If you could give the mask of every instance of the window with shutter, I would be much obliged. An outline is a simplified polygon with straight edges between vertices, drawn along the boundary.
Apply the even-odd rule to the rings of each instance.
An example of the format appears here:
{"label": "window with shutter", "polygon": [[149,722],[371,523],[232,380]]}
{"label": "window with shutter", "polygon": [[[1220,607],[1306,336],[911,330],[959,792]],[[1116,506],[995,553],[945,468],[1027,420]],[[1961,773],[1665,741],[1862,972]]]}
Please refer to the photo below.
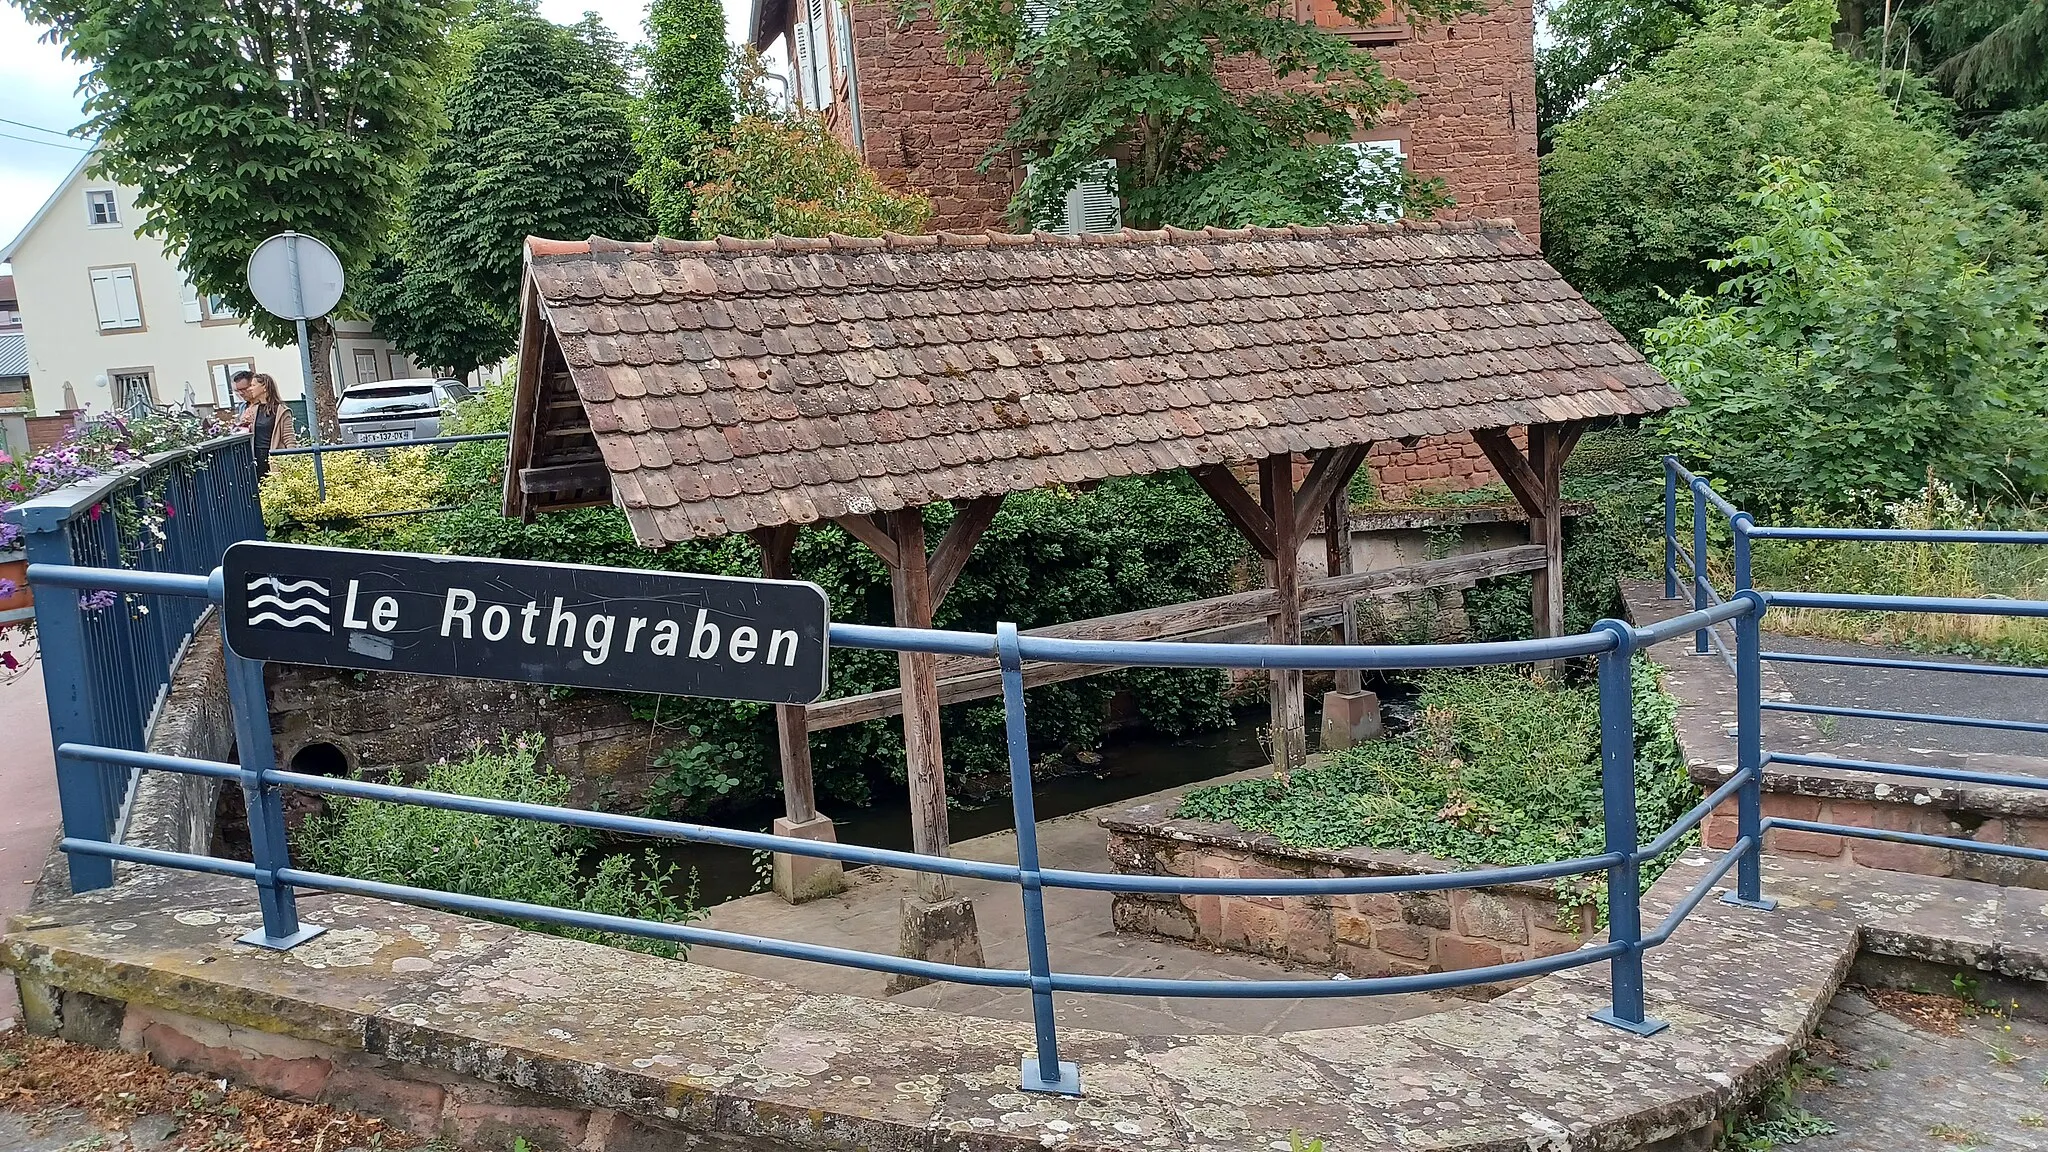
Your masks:
{"label": "window with shutter", "polygon": [[[1354,141],[1343,146],[1357,158],[1362,172],[1368,165],[1376,172],[1405,165],[1405,157],[1402,144],[1399,140]],[[1403,214],[1400,203],[1389,200],[1374,206],[1365,206],[1361,197],[1353,196],[1345,206],[1350,210],[1367,209],[1362,213],[1366,218],[1390,222],[1399,219]]]}
{"label": "window with shutter", "polygon": [[115,192],[109,190],[87,190],[86,195],[89,226],[98,227],[113,226],[119,223],[118,211]]}
{"label": "window with shutter", "polygon": [[197,288],[190,280],[181,278],[181,304],[184,322],[191,324],[202,323],[206,317]]}
{"label": "window with shutter", "polygon": [[813,70],[812,51],[808,23],[801,21],[794,25],[792,32],[793,48],[800,100],[805,108],[815,110],[820,107],[814,85],[815,74]]}
{"label": "window with shutter", "polygon": [[1378,17],[1370,25],[1361,25],[1339,10],[1336,0],[1296,0],[1296,18],[1346,38],[1357,44],[1379,44],[1399,42],[1411,38],[1411,28],[1402,13],[1390,0],[1386,0]]}
{"label": "window with shutter", "polygon": [[814,74],[810,85],[817,95],[816,109],[822,110],[829,107],[833,101],[832,80],[832,66],[827,28],[828,12],[825,0],[807,0],[811,62]]}
{"label": "window with shutter", "polygon": [[[1116,232],[1121,228],[1121,210],[1116,188],[1115,160],[1102,160],[1091,164],[1068,190],[1060,209],[1050,216],[1032,221],[1034,228],[1069,235]],[[1027,174],[1036,166],[1027,166]]]}
{"label": "window with shutter", "polygon": [[134,266],[93,269],[89,272],[100,329],[104,332],[113,331],[138,330],[143,328],[142,314],[136,289]]}
{"label": "window with shutter", "polygon": [[1023,0],[1022,15],[1026,32],[1030,35],[1042,35],[1059,9],[1058,0]]}

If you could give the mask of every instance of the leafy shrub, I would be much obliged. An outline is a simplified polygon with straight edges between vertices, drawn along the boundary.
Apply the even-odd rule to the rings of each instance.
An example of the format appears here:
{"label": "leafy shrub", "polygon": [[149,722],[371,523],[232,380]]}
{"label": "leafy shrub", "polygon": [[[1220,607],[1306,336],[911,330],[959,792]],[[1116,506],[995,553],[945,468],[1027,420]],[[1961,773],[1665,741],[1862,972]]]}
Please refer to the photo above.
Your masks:
{"label": "leafy shrub", "polygon": [[[1507,668],[1432,672],[1424,676],[1416,703],[1419,722],[1403,735],[1334,753],[1323,764],[1296,772],[1286,783],[1258,778],[1188,792],[1175,814],[1183,818],[1221,821],[1298,846],[1331,849],[1362,847],[1422,852],[1470,866],[1544,863],[1605,852],[1599,749],[1598,693],[1592,686],[1561,686]],[[1639,658],[1632,672],[1637,747],[1636,798],[1639,827],[1645,839],[1666,828],[1700,798],[1685,769],[1672,726],[1676,703],[1658,687],[1655,666]],[[1558,885],[1566,904],[1604,900],[1603,882],[1567,878]],[[1646,881],[1661,873],[1662,864],[1645,867]]]}
{"label": "leafy shrub", "polygon": [[1561,273],[1631,338],[1672,311],[1661,292],[1710,292],[1714,281],[1702,262],[1725,251],[1737,238],[1761,231],[1765,213],[1743,199],[1763,158],[1778,154],[1809,165],[1837,188],[1851,239],[1858,239],[1908,209],[1960,211],[1971,195],[1951,174],[1956,143],[1941,124],[1901,114],[1882,93],[1876,70],[1842,55],[1826,40],[1825,20],[1812,38],[1788,37],[1777,21],[1789,8],[1758,6],[1747,14],[1733,7],[1716,12],[1679,46],[1593,95],[1587,106],[1555,128],[1553,148],[1541,161],[1542,224],[1545,252]]}
{"label": "leafy shrub", "polygon": [[931,203],[919,194],[894,192],[816,117],[748,115],[732,124],[730,143],[699,152],[696,160],[703,181],[693,187],[692,229],[699,236],[767,237],[772,235],[821,236],[834,232],[856,236],[880,236],[883,232],[920,233],[931,214]]}
{"label": "leafy shrub", "polygon": [[[472,895],[674,923],[701,917],[692,900],[673,897],[676,872],[649,853],[641,860],[621,851],[603,855],[589,874],[581,873],[576,831],[560,825],[366,800],[331,798],[328,813],[308,820],[296,843],[311,868],[340,875]],[[527,734],[492,750],[480,746],[465,760],[433,764],[416,786],[431,791],[557,806],[569,797],[570,782],[540,762],[541,739]],[[533,929],[675,958],[683,949],[671,942],[539,924],[524,924]]]}
{"label": "leafy shrub", "polygon": [[1835,190],[1808,167],[1773,158],[1761,169],[1761,187],[1742,198],[1760,214],[1762,227],[1708,267],[1732,275],[1712,298],[1687,294],[1673,315],[1648,334],[1651,358],[1690,401],[1663,423],[1670,444],[1697,469],[1711,471],[1723,495],[1762,516],[1802,508],[1828,515],[1865,514],[1919,491],[1930,473],[1978,497],[2026,498],[2048,491],[2048,336],[2041,324],[2048,293],[2041,260],[1997,249],[1994,236],[1969,215],[1905,213],[1857,251],[1845,239]]}
{"label": "leafy shrub", "polygon": [[361,546],[399,549],[418,542],[419,525],[396,518],[381,522],[365,519],[381,513],[416,511],[441,504],[447,481],[427,447],[326,453],[322,465],[326,496],[322,499],[312,455],[277,457],[262,482],[259,495],[264,520],[275,538],[327,543],[337,541],[319,534],[354,531],[366,523],[374,525]]}

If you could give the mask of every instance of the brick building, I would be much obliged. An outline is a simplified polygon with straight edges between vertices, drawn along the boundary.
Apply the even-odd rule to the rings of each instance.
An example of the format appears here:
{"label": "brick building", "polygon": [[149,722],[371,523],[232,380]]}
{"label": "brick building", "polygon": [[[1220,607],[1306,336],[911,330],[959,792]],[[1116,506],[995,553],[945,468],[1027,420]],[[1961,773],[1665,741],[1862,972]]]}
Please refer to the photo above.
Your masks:
{"label": "brick building", "polygon": [[[847,4],[840,0],[754,0],[748,38],[764,54],[785,45],[793,74],[792,99],[816,111],[891,185],[918,190],[932,199],[937,231],[1010,231],[1007,206],[1023,175],[1020,167],[976,168],[1013,114],[1014,89],[994,85],[983,67],[948,63],[939,30],[928,18],[901,27],[893,4]],[[1456,204],[1445,216],[1511,220],[1533,240],[1539,230],[1532,13],[1531,0],[1499,0],[1488,10],[1447,23],[1415,27],[1395,17],[1371,28],[1347,28],[1329,0],[1291,0],[1302,19],[1314,19],[1371,50],[1413,93],[1408,101],[1356,136],[1357,145],[1396,150],[1417,174],[1441,178]],[[1463,437],[1376,448],[1371,468],[1382,492],[1394,496],[1413,489],[1467,487],[1494,479],[1481,451]],[[1084,183],[1071,197],[1066,232],[1113,230],[1117,225],[1113,197]]]}

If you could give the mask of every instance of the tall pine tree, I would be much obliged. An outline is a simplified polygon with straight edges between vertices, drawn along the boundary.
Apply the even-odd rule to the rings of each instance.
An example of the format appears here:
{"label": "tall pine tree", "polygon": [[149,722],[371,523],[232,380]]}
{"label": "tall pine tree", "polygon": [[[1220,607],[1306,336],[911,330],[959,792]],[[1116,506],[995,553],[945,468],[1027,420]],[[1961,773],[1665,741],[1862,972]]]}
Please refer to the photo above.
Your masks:
{"label": "tall pine tree", "polygon": [[730,55],[726,42],[723,6],[718,0],[652,0],[647,18],[646,87],[635,135],[641,162],[634,183],[648,196],[660,234],[680,238],[694,238],[692,185],[705,180],[704,150],[728,143],[734,116],[734,99],[725,77]]}
{"label": "tall pine tree", "polygon": [[463,37],[474,50],[466,70],[446,96],[447,126],[416,176],[394,258],[382,265],[364,300],[380,330],[414,358],[462,374],[509,354],[515,342],[524,239],[529,235],[639,239],[652,234],[644,200],[630,184],[636,162],[622,48],[593,16],[570,28],[540,18],[533,0],[497,0],[480,7]]}

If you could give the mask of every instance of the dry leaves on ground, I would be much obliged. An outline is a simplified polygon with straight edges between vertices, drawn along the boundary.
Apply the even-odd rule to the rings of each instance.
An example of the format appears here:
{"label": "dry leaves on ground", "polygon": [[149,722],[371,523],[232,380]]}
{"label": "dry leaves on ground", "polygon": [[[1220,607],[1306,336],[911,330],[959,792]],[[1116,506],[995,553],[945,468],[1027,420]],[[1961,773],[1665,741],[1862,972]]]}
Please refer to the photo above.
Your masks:
{"label": "dry leaves on ground", "polygon": [[1970,1006],[1956,997],[1889,989],[1863,988],[1858,990],[1879,1009],[1906,1022],[1941,1035],[1952,1036],[1960,1034],[1964,1017],[1970,1010]]}
{"label": "dry leaves on ground", "polygon": [[373,1119],[327,1107],[280,1100],[212,1078],[166,1070],[137,1055],[81,1046],[29,1035],[16,1029],[0,1033],[0,1108],[31,1117],[58,1109],[81,1110],[109,1129],[123,1129],[144,1116],[164,1116],[176,1121],[177,1129],[163,1148],[170,1152],[220,1152],[224,1149],[254,1152],[338,1152],[350,1148],[411,1149],[424,1142]]}

